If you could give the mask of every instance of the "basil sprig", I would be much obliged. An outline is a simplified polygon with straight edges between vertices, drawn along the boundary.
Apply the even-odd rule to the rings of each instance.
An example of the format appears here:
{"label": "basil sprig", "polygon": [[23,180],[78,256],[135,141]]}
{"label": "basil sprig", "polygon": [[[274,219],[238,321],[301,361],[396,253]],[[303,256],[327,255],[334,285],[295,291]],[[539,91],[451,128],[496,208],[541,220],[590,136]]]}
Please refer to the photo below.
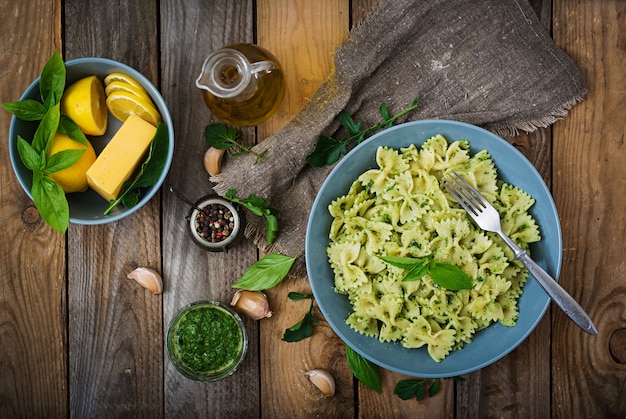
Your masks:
{"label": "basil sprig", "polygon": [[297,323],[285,330],[282,340],[288,342],[297,342],[312,336],[314,323],[319,323],[319,319],[314,316],[314,298],[312,294],[304,294],[296,292],[291,292],[287,295],[291,300],[295,301],[307,299],[311,299],[309,309],[302,319]]}
{"label": "basil sprig", "polygon": [[271,207],[270,201],[264,199],[256,196],[254,194],[250,194],[248,198],[242,199],[238,198],[234,195],[238,192],[234,189],[229,189],[224,196],[224,198],[234,203],[240,204],[248,209],[256,215],[265,217],[266,235],[266,240],[268,244],[272,244],[276,237],[278,230],[278,224],[276,216],[279,212],[278,209]]}
{"label": "basil sprig", "polygon": [[444,288],[451,290],[471,289],[472,285],[472,281],[466,273],[458,267],[454,265],[434,261],[431,256],[421,259],[417,258],[393,256],[381,256],[382,260],[394,266],[404,269],[408,271],[402,281],[415,281],[421,279],[424,275],[429,274],[433,281],[438,285]]}
{"label": "basil sprig", "polygon": [[352,143],[357,144],[361,143],[368,134],[381,129],[391,127],[397,119],[418,107],[418,98],[415,98],[411,105],[405,109],[394,115],[390,115],[386,103],[381,103],[379,110],[382,120],[378,123],[361,131],[361,121],[355,121],[347,111],[343,110],[337,114],[337,120],[348,132],[349,136],[345,139],[341,140],[325,135],[319,136],[314,149],[305,159],[308,164],[317,167],[322,167],[327,165],[331,165],[338,161],[341,156],[348,153],[348,148]]}
{"label": "basil sprig", "polygon": [[237,152],[232,152],[231,156],[235,157],[247,154],[252,154],[255,158],[254,165],[263,160],[264,156],[267,151],[267,149],[259,153],[254,152],[251,147],[248,147],[237,140],[239,136],[237,129],[230,127],[222,123],[215,123],[205,126],[205,139],[208,145],[216,149],[223,150],[229,150],[232,148],[242,150]]}
{"label": "basil sprig", "polygon": [[47,176],[71,166],[79,160],[85,150],[65,150],[48,157],[49,151],[56,132],[60,131],[72,139],[87,146],[87,139],[75,123],[68,117],[60,114],[60,102],[65,88],[66,78],[66,69],[63,61],[59,53],[55,51],[43,67],[40,78],[40,101],[32,99],[25,99],[15,102],[3,103],[3,108],[19,119],[26,121],[40,121],[31,143],[18,134],[17,143],[17,149],[21,160],[25,167],[33,172],[31,192],[34,204],[45,221],[53,228],[64,234],[69,224],[69,206],[63,189]]}

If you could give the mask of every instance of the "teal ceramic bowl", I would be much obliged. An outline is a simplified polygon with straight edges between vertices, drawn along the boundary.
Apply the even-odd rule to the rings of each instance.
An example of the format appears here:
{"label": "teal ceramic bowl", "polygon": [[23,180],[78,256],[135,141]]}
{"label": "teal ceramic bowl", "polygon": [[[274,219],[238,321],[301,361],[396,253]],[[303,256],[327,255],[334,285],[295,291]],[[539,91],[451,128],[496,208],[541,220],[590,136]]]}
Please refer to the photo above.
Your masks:
{"label": "teal ceramic bowl", "polygon": [[[137,211],[153,197],[162,185],[171,165],[174,149],[174,134],[172,120],[167,106],[161,95],[151,82],[139,72],[128,66],[113,60],[101,58],[82,58],[66,62],[66,86],[86,76],[95,75],[99,77],[101,81],[109,74],[115,72],[127,74],[140,83],[149,94],[161,115],[162,121],[167,127],[168,131],[169,147],[165,166],[155,185],[146,189],[137,205],[129,209],[120,204],[107,215],[103,215],[108,205],[107,201],[91,189],[85,192],[67,194],[71,223],[88,225],[103,224],[117,221]],[[17,150],[17,135],[31,141],[39,123],[25,121],[12,117],[9,138],[9,148],[11,163],[17,178],[22,187],[31,199],[32,172],[23,165]],[[102,150],[122,124],[109,114],[107,132],[102,136],[94,137],[88,136],[97,154]],[[40,101],[39,78],[29,86],[20,99],[30,98]]]}
{"label": "teal ceramic bowl", "polygon": [[484,149],[489,151],[496,164],[500,179],[519,187],[535,198],[536,202],[531,211],[541,230],[542,240],[531,245],[532,258],[556,279],[559,275],[562,261],[562,239],[559,218],[551,194],[537,171],[523,155],[506,141],[490,132],[475,126],[454,121],[438,120],[423,120],[395,126],[373,136],[356,147],[336,165],[323,184],[313,205],[308,224],[306,239],[306,265],[313,292],[321,312],[334,330],[344,342],[368,360],[386,369],[411,376],[429,378],[458,376],[480,369],[497,361],[515,349],[535,328],[547,310],[550,299],[540,286],[532,277],[528,279],[519,302],[519,317],[515,327],[506,327],[496,323],[474,335],[473,341],[459,350],[453,351],[439,363],[431,359],[425,347],[417,349],[408,349],[393,343],[382,343],[375,337],[367,337],[352,330],[344,321],[353,310],[346,296],[334,292],[334,275],[327,258],[326,249],[329,243],[328,235],[332,219],[327,209],[332,200],[347,193],[351,184],[361,173],[376,166],[375,156],[378,146],[404,147],[414,144],[421,146],[425,140],[440,133],[450,141],[465,139],[470,142],[472,154]]}

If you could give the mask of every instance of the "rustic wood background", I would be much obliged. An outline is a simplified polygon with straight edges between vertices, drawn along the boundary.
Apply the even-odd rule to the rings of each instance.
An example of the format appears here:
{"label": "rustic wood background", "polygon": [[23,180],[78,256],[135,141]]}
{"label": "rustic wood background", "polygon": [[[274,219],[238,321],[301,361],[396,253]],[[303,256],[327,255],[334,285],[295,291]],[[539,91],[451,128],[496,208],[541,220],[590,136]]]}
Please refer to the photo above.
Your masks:
{"label": "rustic wood background", "polygon": [[[560,282],[590,313],[600,332],[595,339],[579,331],[559,310],[552,308],[524,344],[499,362],[456,381],[446,379],[438,396],[421,402],[400,400],[392,391],[402,375],[382,370],[383,394],[376,393],[355,382],[345,362],[344,345],[324,321],[318,325],[312,338],[295,344],[280,341],[284,329],[300,320],[309,305],[286,298],[289,291],[311,292],[305,277],[285,282],[268,293],[275,316],[260,322],[246,321],[250,342],[248,357],[235,375],[218,383],[193,383],[175,372],[164,353],[164,331],[170,318],[182,306],[198,299],[230,300],[232,283],[260,256],[249,242],[223,255],[208,254],[190,243],[183,224],[189,207],[169,192],[170,185],[192,200],[212,191],[202,164],[204,126],[212,120],[193,82],[208,52],[232,42],[257,42],[275,53],[287,71],[288,94],[279,112],[261,127],[243,130],[246,142],[261,141],[291,120],[331,71],[332,51],[346,39],[349,30],[373,8],[375,0],[160,0],[144,0],[127,2],[62,0],[0,0],[0,101],[16,101],[56,48],[68,59],[90,56],[110,57],[138,69],[160,89],[169,106],[175,126],[176,146],[173,164],[164,188],[145,208],[123,221],[103,226],[71,226],[66,236],[59,235],[44,223],[14,177],[6,145],[0,148],[0,417],[351,417],[506,418],[549,417],[626,417],[626,214],[626,153],[624,147],[626,124],[626,2],[619,0],[535,0],[531,3],[559,46],[571,56],[584,75],[590,91],[584,102],[551,128],[509,139],[532,161],[552,189],[563,227],[564,258]],[[163,272],[165,293],[156,297],[125,278],[137,266],[149,266]],[[323,400],[301,372],[311,368],[329,368],[337,380],[337,396]],[[0,111],[0,130],[7,139],[11,115]]]}

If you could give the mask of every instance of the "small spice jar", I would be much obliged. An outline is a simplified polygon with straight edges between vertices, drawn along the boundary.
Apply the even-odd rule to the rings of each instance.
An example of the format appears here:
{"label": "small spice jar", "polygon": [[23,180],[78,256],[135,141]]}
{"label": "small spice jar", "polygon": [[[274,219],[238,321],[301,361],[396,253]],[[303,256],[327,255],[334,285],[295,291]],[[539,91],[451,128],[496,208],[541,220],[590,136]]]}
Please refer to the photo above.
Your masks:
{"label": "small spice jar", "polygon": [[227,200],[217,195],[208,195],[199,199],[193,206],[187,218],[189,231],[192,238],[197,245],[206,250],[214,252],[222,252],[231,248],[237,244],[243,235],[245,223],[245,216],[238,210],[238,206]]}

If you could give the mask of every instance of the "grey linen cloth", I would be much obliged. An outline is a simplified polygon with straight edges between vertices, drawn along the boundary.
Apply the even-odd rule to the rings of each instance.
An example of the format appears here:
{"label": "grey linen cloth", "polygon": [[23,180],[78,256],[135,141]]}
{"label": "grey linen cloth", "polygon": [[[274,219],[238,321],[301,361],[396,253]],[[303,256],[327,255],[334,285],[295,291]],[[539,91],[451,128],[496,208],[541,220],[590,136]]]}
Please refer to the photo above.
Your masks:
{"label": "grey linen cloth", "polygon": [[269,201],[281,212],[278,216],[279,232],[273,245],[267,246],[263,217],[249,216],[245,235],[253,240],[262,251],[300,256],[294,271],[300,274],[305,270],[303,260],[307,220],[316,194],[332,167],[315,168],[304,162],[321,133],[343,139],[348,135],[335,118],[344,108],[365,128],[380,122],[379,105],[385,101],[391,115],[408,107],[418,96],[419,106],[397,122],[427,119],[452,119],[477,125],[501,135],[510,135],[522,130],[530,132],[540,127],[545,127],[566,115],[567,111],[585,96],[586,88],[583,78],[568,56],[556,46],[526,0],[383,0],[361,24],[352,30],[348,39],[335,53],[335,70],[298,115],[284,127],[255,147],[257,151],[268,150],[264,162],[255,165],[253,156],[227,160],[220,175],[211,179],[216,183],[214,190],[222,196],[231,188],[237,190],[237,196],[243,198],[252,193]]}

